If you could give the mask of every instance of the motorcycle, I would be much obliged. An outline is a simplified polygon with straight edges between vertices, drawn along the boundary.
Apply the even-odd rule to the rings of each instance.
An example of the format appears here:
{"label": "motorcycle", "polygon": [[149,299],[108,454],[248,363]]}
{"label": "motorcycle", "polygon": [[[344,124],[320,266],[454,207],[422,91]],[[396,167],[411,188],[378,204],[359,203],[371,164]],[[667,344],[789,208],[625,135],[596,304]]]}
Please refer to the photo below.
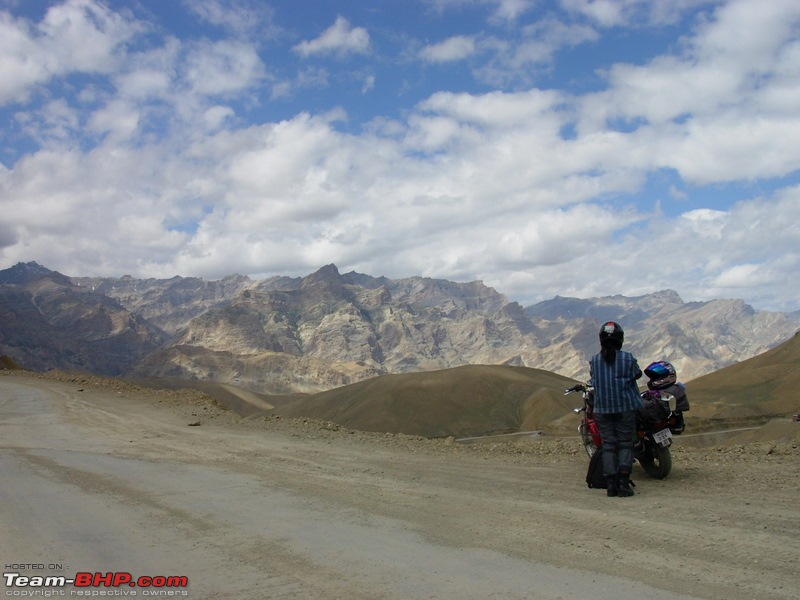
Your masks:
{"label": "motorcycle", "polygon": [[572,410],[577,414],[583,413],[578,429],[581,439],[583,447],[590,459],[602,442],[598,426],[593,413],[593,401],[594,387],[578,384],[564,391],[566,395],[575,392],[582,392],[583,406]]}
{"label": "motorcycle", "polygon": [[[634,457],[649,476],[658,479],[665,479],[672,469],[672,458],[670,450],[673,436],[683,432],[684,423],[682,414],[676,410],[677,400],[672,394],[656,393],[649,391],[642,393],[644,407],[637,411],[633,451]],[[582,414],[578,430],[583,446],[590,458],[602,443],[598,426],[593,413],[593,405],[594,387],[582,384],[578,384],[565,391],[565,395],[575,392],[582,392],[583,407],[573,409],[576,414]]]}

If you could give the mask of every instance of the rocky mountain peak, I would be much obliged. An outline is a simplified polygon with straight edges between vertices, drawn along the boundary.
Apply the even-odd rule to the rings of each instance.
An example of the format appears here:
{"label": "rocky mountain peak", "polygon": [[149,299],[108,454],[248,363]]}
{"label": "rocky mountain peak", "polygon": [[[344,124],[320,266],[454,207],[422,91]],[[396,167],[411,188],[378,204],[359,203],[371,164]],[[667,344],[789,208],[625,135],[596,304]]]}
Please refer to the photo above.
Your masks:
{"label": "rocky mountain peak", "polygon": [[351,271],[341,276],[343,280],[346,284],[358,286],[367,289],[376,289],[382,287],[384,287],[392,281],[384,276],[376,277],[359,273],[355,271]]}
{"label": "rocky mountain peak", "polygon": [[658,291],[648,295],[654,302],[659,302],[665,305],[670,304],[684,304],[684,302],[680,296],[676,291],[669,289]]}
{"label": "rocky mountain peak", "polygon": [[71,281],[67,277],[57,272],[46,268],[33,261],[25,263],[19,262],[14,266],[4,270],[0,271],[0,284],[13,284],[20,285],[47,278],[52,279],[62,284],[69,285]]}
{"label": "rocky mountain peak", "polygon": [[306,287],[322,283],[341,283],[341,276],[335,264],[330,264],[325,266],[324,266],[317,271],[307,276],[303,280],[302,287]]}

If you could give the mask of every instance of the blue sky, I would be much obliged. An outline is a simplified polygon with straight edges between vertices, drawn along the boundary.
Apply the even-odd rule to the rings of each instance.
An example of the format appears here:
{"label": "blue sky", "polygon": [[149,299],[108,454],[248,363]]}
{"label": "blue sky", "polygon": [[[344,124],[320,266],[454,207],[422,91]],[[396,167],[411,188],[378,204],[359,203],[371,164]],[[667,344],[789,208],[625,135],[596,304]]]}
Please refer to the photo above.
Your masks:
{"label": "blue sky", "polygon": [[130,0],[0,0],[0,267],[33,260],[66,274],[146,277],[309,274],[325,264],[391,279],[419,275],[461,281],[480,280],[525,305],[556,296],[640,295],[670,287],[687,301],[740,297],[758,309],[788,311],[800,309],[800,5],[797,1],[613,0],[389,0],[382,1]]}

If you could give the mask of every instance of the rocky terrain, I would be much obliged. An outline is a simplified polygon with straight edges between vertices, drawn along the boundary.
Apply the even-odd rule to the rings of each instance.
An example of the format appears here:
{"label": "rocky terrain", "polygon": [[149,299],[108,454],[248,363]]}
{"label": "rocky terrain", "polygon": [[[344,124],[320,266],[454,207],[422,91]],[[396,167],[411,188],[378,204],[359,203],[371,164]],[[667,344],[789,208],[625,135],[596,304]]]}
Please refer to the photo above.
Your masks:
{"label": "rocky terrain", "polygon": [[83,369],[109,375],[117,375],[127,372],[141,359],[162,346],[170,337],[136,313],[129,311],[113,298],[73,284],[67,277],[32,263],[0,272],[0,353],[10,357],[28,369],[43,370],[62,367]]}
{"label": "rocky terrain", "polygon": [[622,322],[627,329],[627,346],[644,364],[657,359],[671,359],[685,381],[759,354],[792,336],[798,325],[798,315],[756,311],[737,299],[687,303],[670,290],[635,298],[615,297],[580,300],[560,297],[526,308],[479,282],[461,283],[418,277],[396,280],[355,273],[341,274],[333,264],[301,278],[274,277],[258,281],[236,274],[215,282],[194,278],[155,279],[68,277],[31,262],[0,271],[0,351],[31,370],[78,369],[101,374],[172,378],[232,384],[265,394],[313,393],[367,380],[379,375],[438,370],[464,365],[511,365],[542,369],[571,378],[585,379],[588,357],[596,351],[596,332],[601,321],[612,319]]}

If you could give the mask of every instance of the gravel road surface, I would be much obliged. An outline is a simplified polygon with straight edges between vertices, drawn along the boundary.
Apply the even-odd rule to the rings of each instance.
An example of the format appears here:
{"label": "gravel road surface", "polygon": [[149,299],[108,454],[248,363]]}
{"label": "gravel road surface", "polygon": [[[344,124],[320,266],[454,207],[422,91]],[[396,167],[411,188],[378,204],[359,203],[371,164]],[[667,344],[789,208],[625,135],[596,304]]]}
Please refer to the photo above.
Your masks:
{"label": "gravel road surface", "polygon": [[[674,473],[665,481],[650,480],[637,469],[635,498],[610,498],[582,483],[587,461],[576,440],[526,439],[495,444],[474,444],[348,431],[326,422],[236,418],[200,393],[154,392],[127,385],[94,385],[89,378],[61,381],[30,375],[0,376],[0,557],[4,565],[4,592],[7,597],[42,597],[49,593],[207,598],[286,599],[466,599],[787,600],[800,596],[796,570],[800,560],[800,475],[797,442],[755,444],[745,447],[701,449],[674,446]],[[187,587],[57,587],[37,585],[36,577],[72,577],[77,573],[129,573],[133,577],[186,577]]]}

